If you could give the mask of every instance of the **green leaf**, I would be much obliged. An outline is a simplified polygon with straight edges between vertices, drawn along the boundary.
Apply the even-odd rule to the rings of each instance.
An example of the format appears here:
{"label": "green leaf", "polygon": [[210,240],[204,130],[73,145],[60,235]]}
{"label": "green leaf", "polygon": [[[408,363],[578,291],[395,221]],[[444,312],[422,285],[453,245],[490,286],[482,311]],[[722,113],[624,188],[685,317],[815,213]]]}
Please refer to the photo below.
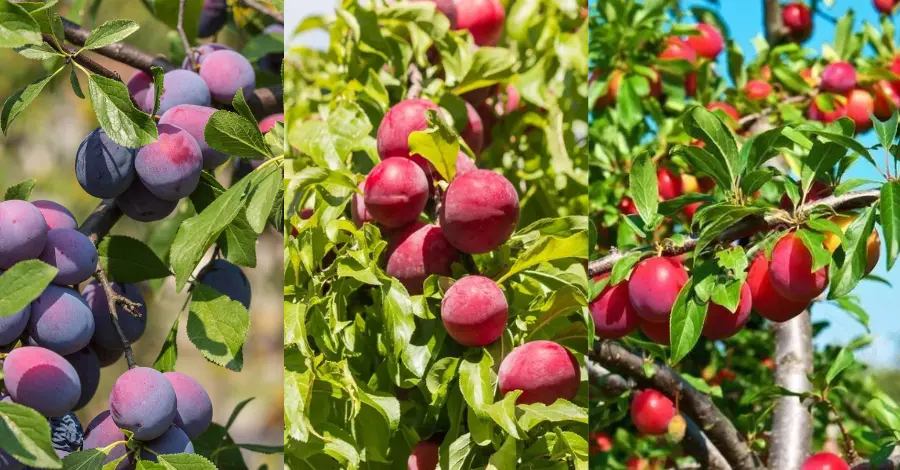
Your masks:
{"label": "green leaf", "polygon": [[524,439],[518,425],[516,418],[516,401],[523,391],[518,390],[507,392],[503,399],[486,407],[486,412],[496,424],[508,434],[517,439]]}
{"label": "green leaf", "polygon": [[164,87],[165,70],[157,66],[151,66],[151,72],[153,80],[154,98],[154,103],[152,112],[150,114],[155,117],[158,113],[161,99]]}
{"label": "green leaf", "polygon": [[543,237],[521,254],[510,269],[496,283],[501,284],[512,276],[541,263],[568,258],[587,259],[588,255],[587,248],[588,232],[585,230],[565,238],[551,237]]}
{"label": "green leaf", "polygon": [[243,89],[238,89],[232,101],[232,107],[246,120],[254,125],[258,130],[258,122],[249,107],[245,99]]}
{"label": "green leaf", "polygon": [[124,235],[110,235],[102,239],[98,246],[99,264],[106,272],[109,279],[116,282],[131,283],[167,277],[172,274],[168,268],[158,257],[152,249],[139,240]]}
{"label": "green leaf", "polygon": [[210,147],[223,153],[247,159],[251,159],[270,156],[270,152],[258,127],[237,113],[221,110],[215,112],[210,118],[204,130],[204,137]]}
{"label": "green leaf", "polygon": [[161,454],[157,456],[159,463],[169,470],[217,470],[216,466],[206,458],[195,454]]}
{"label": "green leaf", "polygon": [[109,455],[102,450],[95,448],[71,453],[63,458],[63,468],[70,470],[94,470],[102,468],[105,460]]}
{"label": "green leaf", "polygon": [[[5,135],[8,131],[11,123],[25,107],[26,107],[40,94],[43,89],[64,67],[61,67],[52,74],[31,83],[6,99],[0,112],[0,126]],[[2,12],[2,0],[0,0],[0,12]]]}
{"label": "green leaf", "polygon": [[246,208],[246,218],[251,228],[258,234],[262,233],[282,183],[282,176],[281,171],[273,171],[259,181],[259,183],[251,186],[251,193]]}
{"label": "green leaf", "polygon": [[55,277],[58,272],[57,268],[38,260],[27,260],[17,263],[0,275],[0,317],[10,316],[25,308],[39,296]]}
{"label": "green leaf", "polygon": [[833,132],[811,127],[802,126],[797,128],[797,131],[802,133],[815,135],[839,144],[871,160],[872,158],[868,150],[863,145],[853,138]]}
{"label": "green leaf", "polygon": [[96,115],[101,126],[109,137],[118,144],[130,148],[138,148],[149,144],[158,140],[158,133],[155,123],[152,118],[135,107],[131,99],[130,93],[124,83],[95,74],[89,76],[89,95]]}
{"label": "green leaf", "polygon": [[52,446],[49,422],[46,418],[33,409],[21,405],[4,402],[0,402],[0,440],[3,444],[3,450],[17,461],[29,466],[52,469],[62,468],[62,463],[56,454]]}
{"label": "green leaf", "polygon": [[137,31],[140,27],[137,23],[131,20],[124,20],[120,19],[105,22],[98,27],[90,31],[89,35],[82,48],[90,50],[98,49],[122,40]]}
{"label": "green leaf", "polygon": [[[727,172],[728,185],[723,185],[722,189],[728,190],[732,188],[738,176],[742,174],[743,170],[735,138],[721,118],[714,113],[700,106],[695,106],[685,113],[683,120],[683,125],[688,135],[705,143],[704,149],[714,156],[717,164],[724,166]],[[716,174],[709,173],[714,179]]]}
{"label": "green leaf", "polygon": [[673,154],[679,155],[683,158],[695,169],[699,172],[708,175],[715,181],[717,186],[721,188],[731,188],[731,175],[726,162],[717,156],[711,153],[704,148],[693,146],[675,146],[672,151]]}
{"label": "green leaf", "polygon": [[480,417],[487,417],[486,408],[493,403],[494,394],[493,365],[493,358],[485,349],[475,349],[464,355],[460,364],[459,375],[459,386],[465,400],[469,407]]}
{"label": "green leaf", "polygon": [[696,344],[701,334],[707,311],[708,304],[698,301],[693,292],[693,281],[689,280],[680,291],[672,310],[670,330],[671,355],[670,362],[675,365],[688,354]]}
{"label": "green leaf", "polygon": [[513,69],[517,62],[516,57],[505,48],[485,47],[479,47],[472,56],[472,64],[462,81],[454,90],[454,94],[461,95],[466,92],[481,88],[487,87],[508,79],[512,77],[514,73]]}
{"label": "green leaf", "polygon": [[844,258],[840,266],[830,272],[830,284],[829,299],[837,298],[850,293],[864,276],[867,264],[867,242],[874,228],[875,218],[875,207],[867,207],[850,224],[845,231],[842,241],[842,247],[844,251]]}
{"label": "green leaf", "polygon": [[643,120],[643,111],[641,105],[641,99],[636,90],[632,80],[622,80],[621,84],[616,97],[616,110],[623,125],[627,131],[631,129]]}
{"label": "green leaf", "polygon": [[826,377],[826,383],[830,384],[845,370],[849,367],[854,364],[855,360],[853,352],[847,348],[842,348],[832,363],[827,372]]}
{"label": "green leaf", "polygon": [[181,316],[181,312],[178,313],[167,335],[159,353],[153,364],[153,368],[161,372],[174,372],[178,354],[177,343],[177,334]]}
{"label": "green leaf", "polygon": [[834,167],[847,153],[847,149],[841,145],[831,142],[824,143],[815,138],[813,147],[808,156],[802,160],[803,166],[801,170],[801,177],[802,189],[804,193],[808,193],[814,180],[830,173]]}
{"label": "green leaf", "polygon": [[74,66],[70,68],[70,83],[74,94],[80,99],[85,99],[85,96],[83,92],[79,81],[77,75],[75,67]]}
{"label": "green leaf", "polygon": [[9,187],[6,191],[4,200],[20,200],[27,201],[30,199],[33,188],[36,184],[36,180],[32,178]]}
{"label": "green leaf", "polygon": [[[400,282],[394,278],[388,283],[383,284],[381,291],[383,331],[384,343],[389,362],[389,367],[394,372],[398,370],[398,360],[409,345],[415,328],[415,322],[413,314],[413,306],[408,294]],[[399,379],[398,375],[394,373],[395,379]]]}
{"label": "green leaf", "polygon": [[655,219],[657,214],[659,194],[656,167],[647,153],[643,153],[633,161],[629,179],[632,196],[641,218],[648,226]]}
{"label": "green leaf", "polygon": [[235,371],[241,371],[243,364],[242,348],[248,336],[250,321],[249,312],[240,302],[232,300],[225,295],[206,285],[198,283],[193,288],[187,324],[187,332],[190,340],[200,351],[203,356],[214,363]]}
{"label": "green leaf", "polygon": [[470,468],[472,458],[474,457],[471,435],[467,433],[460,436],[451,442],[446,439],[441,446],[439,452],[440,470],[465,470]]}
{"label": "green leaf", "polygon": [[630,252],[615,263],[611,271],[609,281],[611,285],[615,285],[628,278],[634,265],[643,257],[644,253],[638,252]]}
{"label": "green leaf", "polygon": [[429,161],[446,181],[452,181],[456,173],[456,160],[460,150],[459,137],[454,129],[446,123],[437,111],[431,110],[426,110],[426,118],[430,127],[424,131],[413,131],[408,138],[410,149],[410,155],[420,155]]}
{"label": "green leaf", "polygon": [[881,121],[871,113],[869,117],[872,121],[875,132],[881,144],[884,149],[890,149],[897,135],[898,123],[898,113],[894,112],[886,121]]}
{"label": "green leaf", "polygon": [[40,28],[38,24],[32,16],[21,6],[8,0],[0,0],[0,47],[7,48],[15,48],[30,45],[42,44],[42,40]]}
{"label": "green leaf", "polygon": [[811,272],[815,272],[831,263],[832,259],[831,254],[824,246],[824,235],[820,233],[804,229],[796,230],[795,234],[804,244],[809,251],[813,259]]}
{"label": "green leaf", "polygon": [[546,422],[555,423],[569,421],[588,424],[588,416],[585,408],[576,405],[564,399],[559,399],[549,406],[539,403],[520,405],[517,407],[524,412],[519,419],[519,425],[526,433],[539,424]]}
{"label": "green leaf", "polygon": [[[172,31],[176,30],[178,23],[179,4],[181,0],[147,0],[150,9],[154,16],[169,27]],[[193,43],[197,36],[199,21],[204,2],[203,0],[187,0],[185,4],[183,20],[183,29],[187,37],[189,42]]]}
{"label": "green leaf", "polygon": [[498,451],[491,455],[485,470],[503,470],[516,468],[516,464],[518,459],[516,440],[513,436],[508,436]]}
{"label": "green leaf", "polygon": [[881,219],[887,258],[887,269],[890,270],[896,261],[900,250],[900,181],[892,181],[884,184],[881,188],[879,207],[881,215]]}

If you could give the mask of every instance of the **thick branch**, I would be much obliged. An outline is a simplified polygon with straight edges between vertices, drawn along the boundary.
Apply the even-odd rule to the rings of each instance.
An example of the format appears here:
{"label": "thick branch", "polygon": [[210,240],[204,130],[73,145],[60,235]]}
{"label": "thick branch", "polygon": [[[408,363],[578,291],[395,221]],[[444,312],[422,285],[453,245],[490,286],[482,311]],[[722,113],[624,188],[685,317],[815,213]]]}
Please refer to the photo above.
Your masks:
{"label": "thick branch", "polygon": [[770,106],[756,113],[749,114],[741,117],[738,122],[738,131],[743,132],[751,130],[757,122],[768,117],[779,110],[780,106],[787,105],[800,104],[812,99],[813,93],[791,96],[779,102],[777,106]]}
{"label": "thick branch", "polygon": [[[92,51],[106,57],[144,71],[150,73],[151,67],[156,66],[161,67],[165,72],[179,68],[170,62],[163,56],[148,53],[132,46],[122,42],[118,42]],[[70,42],[79,46],[83,46],[90,32],[79,25],[62,17],[64,28],[65,38]]]}
{"label": "thick branch", "polygon": [[[839,196],[831,196],[808,203],[799,208],[798,215],[802,217],[807,216],[816,208],[827,207],[837,212],[851,210],[869,206],[877,201],[881,195],[879,189],[845,193]],[[715,241],[721,243],[727,243],[747,236],[758,231],[773,229],[784,225],[783,214],[776,212],[764,216],[749,217],[736,224],[723,232]],[[604,257],[589,263],[589,275],[593,276],[610,271],[616,262],[633,252],[642,252],[651,253],[651,246],[637,249],[612,253]],[[676,256],[693,250],[697,246],[698,237],[689,237],[681,246],[663,246],[662,254],[666,256]]]}
{"label": "thick branch", "polygon": [[[774,324],[775,348],[775,383],[791,391],[801,393],[812,389],[807,376],[813,372],[812,326],[808,311],[786,322]],[[772,438],[769,462],[770,467],[774,469],[799,468],[810,453],[812,440],[812,417],[806,405],[797,397],[780,397],[777,402],[773,417]]]}
{"label": "thick branch", "polygon": [[785,28],[781,19],[781,0],[764,0],[764,27],[766,40],[771,46],[779,43],[786,33]]}
{"label": "thick branch", "polygon": [[[721,453],[690,417],[683,416],[687,425],[684,439],[681,444],[685,452],[697,461],[700,469],[711,470],[731,470],[732,468]],[[587,360],[589,375],[592,384],[599,388],[604,395],[615,396],[620,395],[636,388],[634,381],[625,378],[610,372],[595,362]]]}
{"label": "thick branch", "polygon": [[595,361],[602,367],[635,381],[640,386],[657,390],[671,397],[677,397],[680,404],[680,410],[686,418],[690,418],[700,426],[731,467],[736,470],[758,470],[762,467],[757,463],[745,439],[733,425],[729,419],[722,414],[708,396],[700,392],[682,379],[678,373],[660,364],[653,364],[654,372],[650,378],[644,374],[644,360],[614,341],[600,340],[589,358]]}
{"label": "thick branch", "polygon": [[273,8],[268,7],[260,3],[255,0],[241,0],[241,3],[245,6],[265,15],[269,16],[284,26],[284,15],[280,12]]}
{"label": "thick branch", "polygon": [[247,103],[251,111],[256,117],[261,119],[270,115],[284,112],[283,85],[277,85],[267,88],[261,88],[254,90],[253,94],[247,98]]}

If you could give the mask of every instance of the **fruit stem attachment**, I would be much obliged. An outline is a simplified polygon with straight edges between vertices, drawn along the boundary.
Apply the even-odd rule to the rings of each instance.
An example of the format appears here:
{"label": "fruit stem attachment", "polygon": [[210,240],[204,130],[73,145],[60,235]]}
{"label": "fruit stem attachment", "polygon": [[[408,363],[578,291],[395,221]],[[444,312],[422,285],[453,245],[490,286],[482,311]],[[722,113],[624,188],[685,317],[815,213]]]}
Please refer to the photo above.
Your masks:
{"label": "fruit stem attachment", "polygon": [[[133,358],[132,348],[121,327],[118,317],[116,306],[116,299],[121,297],[114,290],[103,269],[99,266],[94,275],[103,288],[107,299],[107,303],[112,321],[118,335],[124,347],[124,353],[128,366],[129,370],[135,368],[136,364]],[[122,306],[131,313],[127,306]],[[131,304],[135,304],[133,301]]]}

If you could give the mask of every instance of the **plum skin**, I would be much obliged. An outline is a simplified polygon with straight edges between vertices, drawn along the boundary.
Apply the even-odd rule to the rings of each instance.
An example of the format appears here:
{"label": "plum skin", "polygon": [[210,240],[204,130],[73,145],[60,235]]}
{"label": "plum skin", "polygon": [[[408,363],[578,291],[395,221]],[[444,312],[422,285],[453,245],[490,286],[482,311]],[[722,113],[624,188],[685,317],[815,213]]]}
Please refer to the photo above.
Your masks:
{"label": "plum skin", "polygon": [[210,92],[212,99],[221,103],[230,104],[239,90],[241,90],[245,99],[251,96],[255,88],[256,82],[255,72],[252,65],[243,55],[231,50],[219,50],[208,54],[200,68],[199,75],[206,83]]}
{"label": "plum skin", "polygon": [[458,342],[466,346],[477,347],[489,345],[501,337],[508,321],[508,304],[503,292],[495,282],[486,277],[471,274],[455,282],[445,293],[441,306],[441,319],[449,335]]}
{"label": "plum skin", "polygon": [[116,198],[116,205],[127,216],[139,222],[150,222],[162,220],[174,211],[178,204],[178,201],[171,201],[159,198],[151,192],[147,188],[138,178],[132,184],[123,194]]}
{"label": "plum skin", "polygon": [[144,441],[154,439],[162,435],[173,424],[176,414],[176,396],[174,388],[162,373],[147,367],[137,367],[127,371],[118,378],[112,388],[109,398],[110,411],[112,419],[119,427],[133,432],[136,439]]}
{"label": "plum skin", "polygon": [[771,286],[784,297],[797,302],[810,301],[819,295],[826,289],[828,282],[828,274],[827,267],[823,267],[812,273],[813,257],[799,237],[792,233],[788,233],[776,243],[772,253],[769,271]]}
{"label": "plum skin", "polygon": [[428,179],[423,170],[409,159],[393,157],[382,161],[375,166],[366,178],[363,198],[367,211],[377,222],[387,227],[394,228],[401,227],[417,220],[420,214],[425,207],[429,196],[429,186]]}
{"label": "plum skin", "polygon": [[845,461],[835,454],[828,452],[821,452],[808,457],[802,466],[800,470],[850,470],[849,466]]}
{"label": "plum skin", "polygon": [[760,253],[752,262],[748,272],[747,285],[750,287],[753,307],[761,316],[775,322],[785,322],[802,313],[809,305],[809,301],[796,301],[785,298],[772,286],[769,273],[769,262],[764,253]]}
{"label": "plum skin", "polygon": [[[211,102],[210,90],[203,78],[198,74],[190,70],[175,69],[164,74],[163,88],[158,113],[162,114],[177,105],[188,104],[203,106],[209,106]],[[145,111],[150,112],[155,104],[155,85],[151,84],[142,107]]]}
{"label": "plum skin", "polygon": [[[589,305],[590,311],[594,321],[595,331],[598,336],[608,339],[618,339],[628,335],[639,326],[640,318],[631,303],[628,294],[628,280],[622,280],[619,284],[606,286]],[[595,281],[601,281],[609,278],[609,274],[605,273],[596,277]]]}
{"label": "plum skin", "polygon": [[364,191],[365,181],[363,181],[358,184],[359,193],[354,193],[351,200],[351,217],[356,227],[361,228],[366,223],[373,223],[374,220],[369,213],[365,205],[363,193]]}
{"label": "plum skin", "polygon": [[209,170],[217,168],[227,160],[229,156],[210,147],[205,140],[204,130],[211,116],[215,113],[216,109],[209,107],[186,104],[176,106],[164,113],[159,120],[159,124],[169,124],[182,129],[192,136],[198,144],[202,156],[203,168]]}
{"label": "plum skin", "polygon": [[452,247],[443,234],[442,227],[421,222],[416,222],[390,235],[386,257],[385,272],[400,281],[411,295],[420,295],[423,291],[423,283],[428,276],[433,274],[445,276],[452,275],[452,264],[460,259],[460,253]]}
{"label": "plum skin", "polygon": [[8,269],[20,261],[37,258],[43,250],[47,240],[48,227],[40,210],[29,202],[20,200],[7,200],[0,203],[0,269]]}
{"label": "plum skin", "polygon": [[97,250],[90,238],[76,230],[67,228],[48,230],[46,246],[38,258],[42,261],[57,268],[58,272],[53,281],[56,284],[65,286],[78,284],[90,278],[96,271],[99,259]]}
{"label": "plum skin", "polygon": [[[116,442],[125,441],[125,435],[115,423],[110,415],[110,411],[106,410],[101,413],[92,420],[85,429],[85,437],[83,445],[83,450],[96,449],[102,449]],[[126,454],[127,450],[126,445],[123,443],[112,448],[104,463],[112,462]],[[129,463],[128,459],[124,459],[117,468],[117,470],[123,470],[129,467]]]}
{"label": "plum skin", "polygon": [[460,251],[471,254],[489,253],[507,241],[514,232],[519,219],[519,197],[513,185],[503,176],[490,170],[473,170],[457,176],[450,184],[445,194],[439,217],[443,231],[448,241]]}
{"label": "plum skin", "polygon": [[57,353],[44,348],[33,346],[26,346],[15,349],[8,354],[3,363],[4,380],[7,391],[14,402],[34,409],[47,417],[57,417],[71,411],[79,400],[81,393],[81,384],[75,368]]}
{"label": "plum skin", "polygon": [[190,439],[200,436],[208,427],[212,421],[213,413],[213,406],[209,396],[203,386],[190,376],[177,372],[164,372],[164,376],[170,383],[175,391],[177,412],[174,421],[175,426],[183,430]]}
{"label": "plum skin", "polygon": [[432,441],[419,441],[412,450],[407,462],[407,470],[434,470],[437,468],[439,459],[439,444]]}
{"label": "plum skin", "polygon": [[48,285],[39,297],[32,302],[28,328],[29,333],[36,344],[62,355],[66,355],[74,353],[88,345],[95,329],[94,318],[84,299],[75,291],[69,288],[53,285]]}
{"label": "plum skin", "polygon": [[252,293],[251,286],[246,276],[238,266],[222,259],[218,259],[211,262],[199,280],[203,284],[208,286],[218,291],[231,299],[240,302],[245,308],[250,309]]}
{"label": "plum skin", "polygon": [[580,367],[574,355],[564,347],[551,341],[540,340],[528,342],[515,348],[501,362],[498,374],[500,395],[504,395],[514,390],[521,390],[522,394],[516,400],[516,404],[525,404],[542,403],[549,406],[559,399],[573,400],[576,396],[580,385]]}
{"label": "plum skin", "polygon": [[742,284],[740,294],[739,303],[734,313],[723,306],[710,302],[707,311],[706,319],[703,328],[702,333],[707,339],[714,340],[719,340],[728,338],[740,331],[750,318],[752,303],[752,294],[749,286],[746,282]]}
{"label": "plum skin", "polygon": [[821,74],[820,86],[824,91],[843,94],[851,91],[857,85],[857,74],[853,66],[846,62],[834,62],[825,67]]}
{"label": "plum skin", "polygon": [[696,29],[699,31],[700,35],[687,37],[687,42],[696,52],[699,56],[709,59],[715,59],[722,51],[724,47],[724,40],[721,32],[712,25],[702,23],[697,25]]}
{"label": "plum skin", "polygon": [[646,337],[657,344],[669,346],[671,341],[670,332],[670,322],[667,318],[666,322],[656,323],[642,320],[640,323],[639,328]]}
{"label": "plum skin", "polygon": [[[145,449],[149,449],[161,455],[170,454],[194,454],[194,447],[188,436],[183,430],[176,426],[172,426],[160,436],[154,439],[144,443]],[[140,459],[153,462],[157,462],[157,456],[147,450],[141,450]]]}
{"label": "plum skin", "polygon": [[223,28],[227,20],[228,14],[228,9],[227,0],[204,0],[203,7],[200,14],[198,25],[198,37],[203,38],[215,35]]}
{"label": "plum skin", "polygon": [[641,433],[649,435],[661,435],[667,432],[669,423],[677,412],[673,403],[670,399],[656,390],[648,389],[635,393],[632,399],[630,410],[632,420],[636,427]]}
{"label": "plum skin", "polygon": [[73,412],[81,409],[88,404],[95,394],[99,384],[101,372],[100,370],[101,366],[97,355],[89,346],[79,351],[63,357],[75,368],[81,384],[81,393],[78,401],[73,408]]}
{"label": "plum skin", "polygon": [[660,257],[651,257],[640,262],[633,271],[629,281],[629,298],[639,316],[646,321],[656,323],[668,322],[672,308],[681,289],[688,280],[688,275],[681,263],[670,258]]}
{"label": "plum skin", "polygon": [[159,140],[138,150],[135,162],[136,172],[141,181],[149,191],[159,198],[170,201],[176,201],[191,194],[198,185],[203,165],[203,159],[200,146],[191,134],[181,128],[168,124],[160,124],[158,128],[159,132]]}
{"label": "plum skin", "polygon": [[427,130],[428,126],[426,115],[426,110],[440,111],[439,107],[431,101],[423,99],[408,99],[395,104],[384,116],[377,130],[377,147],[379,156],[384,160],[392,157],[413,158],[425,170],[429,168],[424,158],[418,155],[410,156],[410,149],[408,141],[409,136],[412,132]]}
{"label": "plum skin", "polygon": [[475,43],[479,46],[496,46],[500,41],[505,19],[505,12],[502,4],[497,0],[455,0],[457,9],[456,16],[456,29],[467,30],[472,34]]}
{"label": "plum skin", "polygon": [[[95,329],[91,343],[106,349],[114,350],[123,347],[121,340],[113,324],[112,316],[110,316],[106,293],[98,281],[94,280],[82,289],[82,295],[91,311],[94,317]],[[125,284],[112,282],[111,286],[114,292],[142,305],[138,308],[139,317],[129,313],[119,304],[116,308],[120,326],[127,340],[131,343],[135,342],[143,335],[147,321],[147,310],[145,301],[138,288],[133,284]]]}
{"label": "plum skin", "polygon": [[77,229],[78,225],[77,221],[72,213],[65,207],[55,202],[47,200],[37,200],[32,203],[42,214],[49,230],[60,228]]}
{"label": "plum skin", "polygon": [[126,148],[113,141],[102,128],[98,128],[87,135],[80,145],[76,153],[75,164],[75,174],[80,185],[89,195],[103,199],[117,197],[128,189],[134,180],[136,175],[134,164],[137,150]]}

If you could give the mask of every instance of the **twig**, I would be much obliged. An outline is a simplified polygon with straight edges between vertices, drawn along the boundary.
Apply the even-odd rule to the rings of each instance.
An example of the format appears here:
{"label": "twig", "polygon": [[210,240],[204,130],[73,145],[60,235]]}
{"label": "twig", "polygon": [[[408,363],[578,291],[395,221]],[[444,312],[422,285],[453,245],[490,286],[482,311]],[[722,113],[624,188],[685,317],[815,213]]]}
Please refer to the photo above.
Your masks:
{"label": "twig", "polygon": [[770,106],[756,113],[746,115],[741,117],[738,121],[738,131],[742,132],[750,130],[758,121],[764,119],[778,110],[778,107],[784,105],[789,105],[802,103],[813,98],[815,92],[810,92],[805,94],[797,95],[789,97],[779,102],[777,106]]}
{"label": "twig", "polygon": [[184,13],[186,0],[180,0],[179,2],[178,15],[176,29],[180,37],[186,55],[191,65],[191,70],[197,70],[197,64],[189,41],[183,27],[184,19]]}
{"label": "twig", "polygon": [[255,0],[241,0],[241,4],[258,12],[268,16],[276,20],[280,24],[284,25],[284,15],[280,12],[274,9],[261,4]]}
{"label": "twig", "polygon": [[[807,377],[813,370],[812,328],[809,312],[807,311],[786,322],[774,324],[775,354],[775,383],[793,392],[801,393],[811,391],[811,385]],[[806,405],[799,397],[785,396],[777,399],[771,432],[773,436],[769,457],[769,466],[774,469],[800,468],[811,451],[813,425],[812,418]]]}
{"label": "twig", "polygon": [[837,425],[842,435],[848,460],[851,465],[860,464],[862,460],[856,449],[853,438],[844,424],[837,409],[831,401],[825,401],[830,411],[838,417],[834,421]]}
{"label": "twig", "polygon": [[[146,72],[150,74],[152,66],[157,66],[161,68],[165,71],[170,71],[179,68],[161,55],[151,54],[122,42],[118,42],[111,45],[100,48],[92,51],[116,61]],[[65,37],[71,43],[81,46],[85,44],[90,32],[79,25],[62,17]]]}
{"label": "twig", "polygon": [[720,452],[729,465],[735,470],[760,470],[761,466],[756,461],[743,435],[741,435],[728,418],[724,416],[708,396],[700,392],[681,378],[677,372],[661,364],[652,364],[653,372],[649,377],[644,370],[644,360],[614,341],[600,340],[594,350],[590,352],[589,358],[610,371],[632,380],[641,387],[653,388],[671,397],[679,398],[681,412],[699,425],[711,442]]}
{"label": "twig", "polygon": [[[802,205],[797,212],[798,216],[803,217],[807,216],[819,207],[827,207],[834,211],[843,211],[857,209],[871,205],[880,198],[880,189],[852,192],[837,196],[831,196]],[[784,224],[783,213],[774,212],[761,217],[749,217],[722,232],[716,240],[719,243],[726,243],[744,237],[757,231],[776,228]],[[589,263],[589,275],[593,276],[610,271],[617,261],[635,252],[652,253],[651,247],[644,247],[632,250],[615,252]],[[692,251],[697,245],[698,237],[689,237],[682,245],[676,246],[669,244],[663,246],[662,255],[667,256],[675,256]]]}
{"label": "twig", "polygon": [[77,54],[78,50],[65,44],[59,44],[54,37],[48,34],[42,34],[43,41],[59,52],[66,54],[72,60],[83,66],[92,72],[117,81],[122,81],[119,74],[106,68],[83,54]]}
{"label": "twig", "polygon": [[419,98],[423,90],[423,77],[421,72],[415,63],[411,63],[408,67],[407,74],[409,85],[406,97],[408,99],[412,99]]}
{"label": "twig", "polygon": [[136,365],[133,356],[131,346],[120,325],[116,308],[116,303],[114,299],[117,294],[112,287],[103,269],[98,267],[95,276],[101,284],[107,296],[107,302],[113,324],[124,347],[124,353],[129,369],[133,369]]}

